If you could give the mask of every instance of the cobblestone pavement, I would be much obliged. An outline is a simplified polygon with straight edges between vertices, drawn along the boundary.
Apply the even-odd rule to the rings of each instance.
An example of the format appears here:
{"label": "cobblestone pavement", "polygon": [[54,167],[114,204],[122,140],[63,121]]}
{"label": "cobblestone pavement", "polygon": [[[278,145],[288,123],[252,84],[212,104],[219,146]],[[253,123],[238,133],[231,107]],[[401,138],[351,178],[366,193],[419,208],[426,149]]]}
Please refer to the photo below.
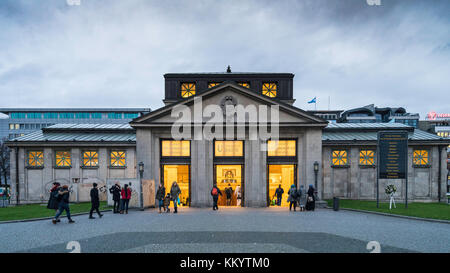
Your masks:
{"label": "cobblestone pavement", "polygon": [[244,252],[252,253],[261,252],[370,252],[366,248],[368,241],[376,241],[380,243],[382,252],[450,252],[450,224],[406,219],[348,211],[334,211],[326,209],[320,209],[313,212],[290,212],[286,209],[274,208],[222,208],[218,211],[194,208],[180,208],[178,214],[160,214],[154,209],[143,211],[130,211],[128,215],[113,214],[109,212],[101,219],[88,220],[87,215],[73,217],[76,223],[68,225],[66,217],[55,226],[48,220],[31,222],[0,224],[0,252],[70,252],[66,248],[68,241],[79,241],[82,252]]}

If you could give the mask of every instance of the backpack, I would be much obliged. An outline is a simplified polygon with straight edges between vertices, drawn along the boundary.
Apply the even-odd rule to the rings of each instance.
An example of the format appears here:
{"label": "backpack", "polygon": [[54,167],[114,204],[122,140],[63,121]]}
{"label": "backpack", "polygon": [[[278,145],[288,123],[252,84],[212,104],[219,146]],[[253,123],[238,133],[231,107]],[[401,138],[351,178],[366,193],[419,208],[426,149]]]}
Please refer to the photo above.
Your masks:
{"label": "backpack", "polygon": [[297,190],[292,190],[291,188],[290,196],[295,199],[297,198]]}
{"label": "backpack", "polygon": [[217,196],[218,194],[217,188],[215,186],[212,190],[212,194],[213,196]]}

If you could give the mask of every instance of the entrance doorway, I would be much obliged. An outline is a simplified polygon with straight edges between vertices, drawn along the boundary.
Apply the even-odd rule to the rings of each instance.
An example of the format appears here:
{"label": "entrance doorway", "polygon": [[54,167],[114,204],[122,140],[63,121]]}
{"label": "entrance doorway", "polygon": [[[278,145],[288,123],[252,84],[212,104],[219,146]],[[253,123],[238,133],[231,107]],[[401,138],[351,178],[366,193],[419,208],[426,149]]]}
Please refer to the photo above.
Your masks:
{"label": "entrance doorway", "polygon": [[[169,194],[173,182],[176,181],[181,190],[181,194],[179,195],[180,201],[180,206],[190,206],[190,182],[189,165],[162,165],[163,173],[163,178],[164,186],[166,189],[166,196],[168,192]],[[173,204],[171,201],[171,207]]]}
{"label": "entrance doorway", "polygon": [[218,206],[236,206],[238,207],[243,206],[243,197],[244,187],[242,171],[242,165],[215,165],[215,174],[217,186],[222,193],[218,200]]}
{"label": "entrance doorway", "polygon": [[[286,207],[290,205],[287,201],[288,197],[288,192],[292,184],[297,185],[296,180],[296,169],[297,169],[295,164],[274,165],[270,164],[272,165],[268,165],[268,198],[269,206],[279,206]],[[280,184],[284,192],[282,195],[281,202],[277,203],[276,189],[279,187]]]}

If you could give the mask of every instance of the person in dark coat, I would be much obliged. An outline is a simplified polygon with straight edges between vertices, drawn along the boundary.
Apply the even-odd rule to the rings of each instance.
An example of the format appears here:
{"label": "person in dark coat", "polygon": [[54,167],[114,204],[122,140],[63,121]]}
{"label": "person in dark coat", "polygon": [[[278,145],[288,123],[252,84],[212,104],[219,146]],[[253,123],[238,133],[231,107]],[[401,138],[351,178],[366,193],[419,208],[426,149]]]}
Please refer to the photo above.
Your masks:
{"label": "person in dark coat", "polygon": [[293,206],[294,210],[295,211],[296,211],[297,197],[297,193],[298,195],[297,189],[295,184],[292,184],[288,192],[289,197],[288,198],[289,203],[290,201],[289,208],[290,212]]}
{"label": "person in dark coat", "polygon": [[114,205],[113,206],[113,213],[119,213],[120,207],[120,202],[121,188],[118,182],[116,182],[109,190],[110,192],[113,196]]}
{"label": "person in dark coat", "polygon": [[91,208],[89,216],[89,219],[94,219],[96,218],[92,216],[94,210],[96,211],[100,218],[103,216],[100,212],[99,209],[100,202],[99,197],[99,195],[97,187],[97,183],[93,183],[93,187],[90,192],[91,202]]}
{"label": "person in dark coat", "polygon": [[69,189],[67,185],[63,185],[62,188],[59,189],[58,193],[58,197],[59,207],[54,219],[52,219],[53,224],[55,224],[60,221],[58,221],[60,216],[65,209],[66,213],[66,214],[69,221],[67,222],[72,223],[76,222],[71,219],[69,204],[70,197],[70,193]]}
{"label": "person in dark coat", "polygon": [[177,208],[179,195],[181,194],[181,190],[176,181],[174,181],[171,187],[170,193],[174,206],[174,213],[177,213]]}
{"label": "person in dark coat", "polygon": [[315,190],[313,186],[314,185],[309,185],[309,188],[307,192],[307,198],[306,207],[305,207],[307,211],[311,211],[310,210],[314,211],[315,207],[315,196],[314,194]]}
{"label": "person in dark coat", "polygon": [[218,200],[220,194],[222,197],[222,194],[219,188],[218,188],[216,183],[215,182],[211,191],[211,195],[213,198],[213,210],[218,210]]}
{"label": "person in dark coat", "polygon": [[225,189],[226,199],[227,199],[226,202],[227,206],[230,206],[232,201],[233,190],[230,184],[227,185],[229,186]]}
{"label": "person in dark coat", "polygon": [[159,208],[159,213],[162,213],[161,208],[164,208],[165,189],[165,188],[160,182],[155,198],[158,200]]}
{"label": "person in dark coat", "polygon": [[48,202],[47,208],[50,209],[57,210],[59,206],[58,198],[58,194],[60,187],[60,183],[54,181],[53,186],[50,190],[50,196]]}
{"label": "person in dark coat", "polygon": [[275,194],[277,198],[276,204],[277,206],[281,206],[282,198],[282,196],[284,192],[283,187],[282,189],[281,184],[278,185],[280,186],[276,189]]}

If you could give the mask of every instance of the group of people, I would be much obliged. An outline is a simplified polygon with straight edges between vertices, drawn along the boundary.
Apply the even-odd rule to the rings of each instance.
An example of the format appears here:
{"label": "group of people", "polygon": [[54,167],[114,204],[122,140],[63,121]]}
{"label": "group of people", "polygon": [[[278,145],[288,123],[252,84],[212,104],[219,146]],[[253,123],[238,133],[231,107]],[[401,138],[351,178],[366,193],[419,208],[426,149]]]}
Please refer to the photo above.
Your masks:
{"label": "group of people", "polygon": [[162,183],[160,183],[158,189],[156,193],[156,199],[158,200],[159,208],[159,213],[165,212],[168,213],[170,212],[170,208],[169,208],[171,200],[173,203],[174,209],[173,213],[177,213],[177,208],[180,203],[180,200],[179,195],[181,194],[181,190],[176,181],[174,181],[171,186],[170,191],[166,193],[166,189]]}
{"label": "group of people", "polygon": [[[315,200],[316,202],[315,191],[313,185],[309,185],[308,191],[305,193],[303,185],[302,184],[298,190],[296,184],[292,184],[287,194],[288,194],[289,209],[291,212],[292,208],[296,211],[297,204],[301,211],[307,210],[308,211],[314,211],[315,207]],[[279,186],[275,191],[274,197],[277,197],[276,204],[277,206],[281,206],[282,197],[284,193],[283,189],[280,184]]]}
{"label": "group of people", "polygon": [[[70,191],[68,186],[66,185],[61,186],[59,182],[55,182],[50,190],[50,197],[47,206],[48,209],[52,209],[56,211],[55,217],[51,220],[53,224],[60,222],[59,216],[65,211],[69,223],[74,223],[75,221],[71,218],[69,202],[70,198]],[[131,198],[131,190],[126,183],[122,189],[117,181],[116,184],[109,189],[111,194],[113,195],[114,207],[113,212],[123,214],[123,213],[128,214],[128,205]],[[93,183],[93,186],[90,192],[91,204],[91,208],[89,214],[89,219],[94,219],[93,214],[94,210],[98,214],[101,219],[102,215],[99,209],[100,203],[99,192],[97,183]],[[119,208],[119,202],[120,204],[120,211]]]}

